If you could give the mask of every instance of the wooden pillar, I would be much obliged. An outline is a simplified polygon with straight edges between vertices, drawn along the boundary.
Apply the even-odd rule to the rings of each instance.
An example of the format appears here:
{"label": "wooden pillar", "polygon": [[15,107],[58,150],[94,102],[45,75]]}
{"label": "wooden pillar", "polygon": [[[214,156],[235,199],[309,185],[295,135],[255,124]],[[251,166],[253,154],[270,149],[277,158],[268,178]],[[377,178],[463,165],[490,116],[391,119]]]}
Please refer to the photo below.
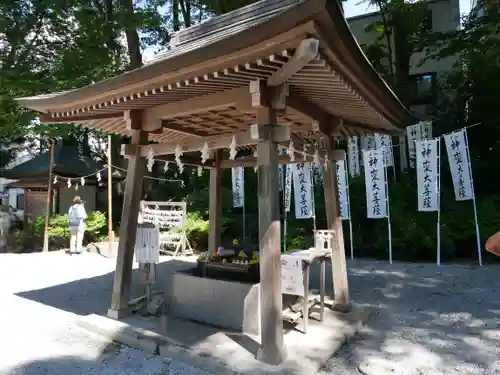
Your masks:
{"label": "wooden pillar", "polygon": [[260,309],[261,331],[261,347],[257,356],[258,360],[273,365],[279,365],[286,359],[286,353],[284,343],[283,330],[281,280],[281,251],[280,244],[281,236],[279,208],[278,161],[278,148],[272,133],[277,123],[276,110],[269,106],[270,94],[261,81],[251,82],[250,89],[252,96],[252,101],[257,113],[257,128],[258,138],[257,149],[258,183],[259,235],[260,267]]}
{"label": "wooden pillar", "polygon": [[[332,253],[332,278],[334,286],[334,307],[344,311],[350,308],[346,257],[342,226],[338,201],[337,176],[336,167],[334,163],[330,161],[329,168],[324,169],[324,187],[325,205],[327,220],[327,229],[335,231],[335,239],[334,250]],[[333,160],[333,132],[328,130],[324,135],[325,146],[329,160]]]}
{"label": "wooden pillar", "polygon": [[[108,312],[108,316],[115,319],[120,319],[130,313],[128,303],[130,299],[130,295],[134,250],[137,228],[139,208],[140,204],[143,178],[145,174],[145,158],[140,157],[137,153],[129,158],[127,171],[125,191],[123,205],[120,228],[117,259],[112,296],[111,306]],[[148,133],[140,130],[133,130],[132,135],[131,144],[136,145],[148,144]],[[140,116],[135,116],[133,121],[140,121]],[[140,124],[134,124],[134,128],[140,128]]]}
{"label": "wooden pillar", "polygon": [[222,156],[220,149],[215,151],[214,165],[210,170],[209,205],[209,227],[208,250],[211,252],[217,251],[218,246],[221,244],[221,210],[222,206],[221,187],[222,170],[220,167]]}

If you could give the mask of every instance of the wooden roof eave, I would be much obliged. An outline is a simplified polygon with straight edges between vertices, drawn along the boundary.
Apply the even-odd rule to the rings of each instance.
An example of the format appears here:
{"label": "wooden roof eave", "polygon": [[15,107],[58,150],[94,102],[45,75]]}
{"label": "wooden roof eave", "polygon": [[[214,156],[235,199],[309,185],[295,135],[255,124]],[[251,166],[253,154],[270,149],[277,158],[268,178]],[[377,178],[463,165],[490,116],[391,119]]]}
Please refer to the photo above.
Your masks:
{"label": "wooden roof eave", "polygon": [[[366,56],[357,42],[351,31],[348,23],[341,11],[341,4],[337,1],[331,1],[325,0],[326,12],[322,12],[316,19],[318,26],[318,31],[323,41],[327,42],[331,50],[336,51],[336,55],[342,57],[345,65],[348,60],[349,67],[356,76],[364,78],[361,87],[354,87],[360,92],[364,88],[370,91],[375,98],[380,98],[385,110],[380,111],[383,113],[396,124],[406,124],[414,120],[414,116],[410,113],[385,81],[376,70]],[[376,104],[375,108],[381,110]]]}
{"label": "wooden roof eave", "polygon": [[[133,92],[131,87],[140,88],[154,87],[151,82],[178,84],[182,78],[189,80],[205,72],[217,71],[225,61],[245,63],[288,47],[295,48],[300,40],[309,36],[315,36],[322,41],[322,49],[329,58],[334,68],[347,77],[347,82],[353,86],[373,108],[394,124],[404,124],[408,113],[385,83],[373,69],[362,52],[351,34],[343,17],[339,32],[335,26],[330,13],[337,16],[341,9],[331,10],[332,2],[324,0],[307,0],[285,11],[279,15],[250,29],[251,34],[267,35],[273,38],[254,45],[249,45],[243,50],[234,51],[228,55],[219,56],[212,60],[205,60],[197,64],[165,73],[148,80],[125,85],[120,88],[119,95]],[[47,107],[48,103],[62,102],[62,109],[76,108],[74,102],[69,103],[63,101],[80,94],[80,103],[96,103],[96,96],[90,97],[84,93],[92,88],[102,92],[98,95],[110,97],[111,93],[102,91],[109,81],[125,80],[129,73],[84,88],[61,94],[59,98],[55,95],[18,99],[19,103],[33,109],[43,112],[53,111],[55,107]],[[123,117],[119,112],[107,113],[106,108],[98,114],[78,113],[78,117],[67,114],[57,121],[80,123],[84,126],[101,128],[105,124],[108,131],[128,135],[128,130],[122,128]],[[170,59],[162,60],[134,71],[151,72],[149,67],[168,63],[174,65],[173,59],[188,58],[181,55]],[[220,44],[236,36],[237,41],[243,41],[242,32],[208,45],[209,50],[216,50]],[[341,43],[325,35],[347,31]],[[281,28],[276,30],[276,24],[282,26],[284,21],[294,21],[292,29]],[[185,54],[198,55],[206,46],[196,50],[190,51]],[[363,128],[370,131],[366,125],[353,123],[349,126]],[[50,115],[41,118],[43,122],[51,122]],[[273,25],[272,34],[266,26],[270,21]],[[379,132],[397,133],[397,128]],[[134,105],[135,97],[129,102]],[[251,36],[245,34],[248,41]],[[100,112],[104,109],[98,105]],[[346,68],[345,60],[349,61]],[[159,136],[153,136],[153,140]],[[265,31],[256,32],[261,29]]]}
{"label": "wooden roof eave", "polygon": [[174,82],[216,70],[226,61],[237,55],[243,63],[259,56],[264,55],[281,43],[284,48],[287,41],[290,47],[295,44],[294,40],[301,35],[305,37],[311,25],[307,25],[307,21],[312,19],[317,12],[324,0],[281,0],[282,3],[297,3],[292,8],[286,7],[282,12],[251,27],[225,37],[221,37],[213,42],[195,46],[183,45],[173,49],[171,53],[167,53],[164,58],[155,61],[142,67],[96,83],[77,89],[63,92],[15,99],[19,104],[25,107],[42,113],[64,111],[68,108],[80,107],[107,101],[117,97],[123,97],[155,87],[160,82]]}
{"label": "wooden roof eave", "polygon": [[[309,20],[316,20],[320,25],[320,38],[327,41],[328,47],[339,52],[345,59],[349,58],[349,66],[357,67],[356,75],[362,79],[363,84],[355,88],[362,93],[364,85],[369,88],[373,97],[385,98],[384,106],[391,109],[391,113],[381,112],[394,122],[401,123],[409,114],[396,97],[370,64],[357,44],[349,29],[348,25],[341,13],[340,5],[336,1],[316,0],[301,1],[284,0],[275,2],[261,2],[262,4],[281,3],[288,4],[281,13],[263,21],[252,27],[196,49],[183,51],[181,45],[179,53],[167,53],[164,58],[138,69],[98,83],[75,90],[65,92],[58,95],[54,94],[18,99],[19,104],[41,112],[71,107],[101,100],[111,96],[123,96],[132,92],[150,87],[153,80],[173,78],[180,79],[183,74],[190,74],[189,78],[210,64],[209,71],[229,58],[228,54],[235,51],[247,60],[253,56],[264,53],[262,45],[255,45],[256,42],[263,41],[266,46],[284,42],[283,37],[292,37],[292,35],[283,35],[279,39],[270,40],[283,33],[293,34],[293,31],[312,32],[311,27],[304,27],[300,31],[290,25],[305,24]],[[199,28],[206,28],[210,22],[182,31],[186,33]],[[242,51],[241,48],[249,48],[251,51]],[[342,38],[332,38],[339,34]],[[365,90],[365,96],[370,96]],[[380,110],[380,106],[373,106]],[[212,56],[214,61],[209,61]],[[185,65],[183,69],[178,68]]]}

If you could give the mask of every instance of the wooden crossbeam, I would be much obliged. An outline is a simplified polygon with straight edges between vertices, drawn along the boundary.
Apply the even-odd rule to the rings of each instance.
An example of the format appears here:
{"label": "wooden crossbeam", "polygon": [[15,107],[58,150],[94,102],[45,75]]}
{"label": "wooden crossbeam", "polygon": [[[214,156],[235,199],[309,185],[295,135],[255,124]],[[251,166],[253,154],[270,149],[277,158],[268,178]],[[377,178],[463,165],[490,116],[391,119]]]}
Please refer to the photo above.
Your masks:
{"label": "wooden crossbeam", "polygon": [[[249,156],[250,157],[245,157],[237,158],[233,160],[226,159],[221,161],[220,167],[223,168],[246,167],[253,167],[257,166],[257,158]],[[305,160],[301,154],[297,153],[296,159],[292,161],[288,155],[280,155],[278,159],[279,164],[284,165],[288,164],[303,163],[310,163],[314,162],[314,158],[311,156],[307,156]],[[332,157],[332,161],[341,160],[345,160],[345,150],[333,150]],[[321,155],[325,155],[325,150],[319,150]]]}
{"label": "wooden crossbeam", "polygon": [[[183,153],[198,151],[202,150],[206,141],[210,150],[225,148],[230,148],[232,140],[234,135],[237,147],[247,146],[256,144],[258,140],[250,129],[232,134],[226,134],[195,139],[190,139],[177,142],[173,142],[154,144],[143,146],[136,146],[126,144],[122,145],[122,156],[129,157],[135,155],[137,151],[141,157],[146,157],[152,149],[154,156],[174,154],[178,145]],[[277,142],[287,142],[290,136],[287,127],[283,126],[276,126],[273,133],[273,139]]]}
{"label": "wooden crossbeam", "polygon": [[145,110],[148,118],[169,119],[182,116],[186,116],[218,109],[223,109],[231,106],[246,108],[251,108],[250,103],[250,96],[247,87],[241,87],[223,91],[217,93],[200,96],[188,99],[165,104],[150,108]]}
{"label": "wooden crossbeam", "polygon": [[[201,162],[201,158],[200,157],[190,156],[183,156],[179,159],[181,160],[183,164],[191,166],[213,167],[214,166],[214,162],[212,160],[208,160],[204,163]],[[155,160],[157,160],[169,162],[175,162],[175,156],[173,155],[158,155],[160,156],[155,156]]]}
{"label": "wooden crossbeam", "polygon": [[47,113],[40,114],[39,117],[40,122],[44,124],[57,124],[76,123],[80,122],[97,120],[112,119],[123,119],[123,112],[117,113],[100,113],[89,115],[81,116],[59,117],[52,117],[52,115]]}
{"label": "wooden crossbeam", "polygon": [[276,72],[267,79],[267,85],[271,87],[278,86],[284,84],[287,80],[289,78],[295,74],[307,65],[318,56],[319,50],[319,40],[312,38],[302,40],[291,59],[286,63]]}

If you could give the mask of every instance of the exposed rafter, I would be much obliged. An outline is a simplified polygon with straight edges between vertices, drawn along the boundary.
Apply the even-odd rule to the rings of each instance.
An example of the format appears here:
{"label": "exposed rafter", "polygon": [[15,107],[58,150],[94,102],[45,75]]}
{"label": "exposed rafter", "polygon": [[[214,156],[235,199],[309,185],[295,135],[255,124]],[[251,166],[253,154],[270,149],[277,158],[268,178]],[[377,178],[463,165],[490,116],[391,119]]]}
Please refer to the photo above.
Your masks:
{"label": "exposed rafter", "polygon": [[271,75],[267,80],[267,85],[271,87],[278,86],[286,83],[287,79],[294,75],[307,65],[318,56],[319,48],[319,41],[316,39],[310,38],[302,41],[299,45],[291,59],[283,65],[282,65],[280,69]]}

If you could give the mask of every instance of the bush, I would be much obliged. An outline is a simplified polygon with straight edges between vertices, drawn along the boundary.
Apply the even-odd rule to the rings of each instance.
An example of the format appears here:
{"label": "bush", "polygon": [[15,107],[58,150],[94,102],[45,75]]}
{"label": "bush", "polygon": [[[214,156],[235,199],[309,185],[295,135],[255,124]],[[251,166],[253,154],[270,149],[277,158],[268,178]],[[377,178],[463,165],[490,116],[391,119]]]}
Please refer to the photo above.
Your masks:
{"label": "bush", "polygon": [[190,243],[193,248],[198,250],[203,249],[207,249],[208,245],[208,235],[209,221],[203,219],[199,213],[193,212],[187,214],[187,218],[186,229],[187,236]]}
{"label": "bush", "polygon": [[[45,217],[38,217],[30,223],[21,231],[17,232],[17,242],[22,251],[30,251],[39,250],[43,247],[43,243],[45,222]],[[48,231],[49,239],[49,249],[54,250],[68,247],[70,234],[68,228],[68,219],[67,215],[55,215],[50,219]],[[99,211],[89,213],[86,223],[85,241],[90,242],[96,242],[101,240],[107,233],[107,222],[106,215]]]}
{"label": "bush", "polygon": [[[437,212],[417,212],[417,188],[414,176],[410,174],[398,175],[396,183],[390,178],[389,185],[389,193],[393,257],[396,260],[436,262],[437,232]],[[452,186],[442,185],[441,190],[441,261],[451,261],[457,259],[477,259],[475,222],[472,201],[456,202]],[[364,177],[350,179],[349,189],[353,230],[354,253],[356,257],[364,257],[388,260],[388,224],[386,219],[375,220],[366,218],[366,197]],[[477,196],[477,210],[481,239],[482,248],[488,237],[500,230],[500,195]],[[292,212],[288,213],[287,228],[287,250],[311,247],[313,240],[313,220],[296,220],[292,205]],[[317,228],[326,228],[324,205],[323,187],[319,183],[315,188],[315,200]],[[348,221],[343,221],[345,250],[349,254],[349,230]],[[492,259],[489,253],[485,253],[484,258]]]}

